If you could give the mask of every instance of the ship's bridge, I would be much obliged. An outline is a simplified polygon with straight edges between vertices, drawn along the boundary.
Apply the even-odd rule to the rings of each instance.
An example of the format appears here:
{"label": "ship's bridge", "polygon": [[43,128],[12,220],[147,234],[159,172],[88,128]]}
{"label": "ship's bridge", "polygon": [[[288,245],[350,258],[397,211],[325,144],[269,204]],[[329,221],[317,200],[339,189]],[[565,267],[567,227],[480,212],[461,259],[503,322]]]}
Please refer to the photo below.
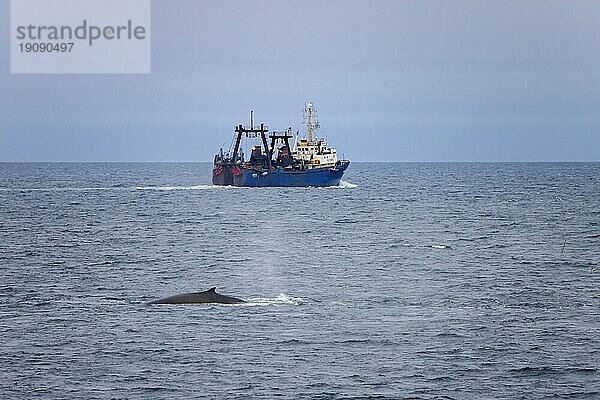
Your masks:
{"label": "ship's bridge", "polygon": [[297,142],[296,148],[293,153],[295,159],[304,161],[310,168],[319,167],[334,166],[337,161],[337,153],[336,149],[328,147],[326,140],[315,140],[311,141],[303,139]]}

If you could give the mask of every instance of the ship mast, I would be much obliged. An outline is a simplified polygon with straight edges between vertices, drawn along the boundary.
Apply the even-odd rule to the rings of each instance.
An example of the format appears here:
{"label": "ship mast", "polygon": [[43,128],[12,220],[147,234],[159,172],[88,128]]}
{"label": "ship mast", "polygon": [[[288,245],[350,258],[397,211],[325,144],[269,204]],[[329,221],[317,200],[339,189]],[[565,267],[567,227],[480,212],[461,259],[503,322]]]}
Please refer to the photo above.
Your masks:
{"label": "ship mast", "polygon": [[313,131],[318,130],[319,126],[319,121],[318,123],[316,112],[314,112],[313,103],[311,102],[307,102],[303,113],[304,121],[307,125],[308,131],[308,142],[313,142]]}

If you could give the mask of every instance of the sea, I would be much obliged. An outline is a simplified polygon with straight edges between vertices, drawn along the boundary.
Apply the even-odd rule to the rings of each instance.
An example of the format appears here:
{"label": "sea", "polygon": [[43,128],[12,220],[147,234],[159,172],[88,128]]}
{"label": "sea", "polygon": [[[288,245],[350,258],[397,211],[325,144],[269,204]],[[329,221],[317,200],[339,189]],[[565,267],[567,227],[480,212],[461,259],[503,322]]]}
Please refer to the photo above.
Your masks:
{"label": "sea", "polygon": [[[210,163],[0,163],[0,399],[10,399],[600,399],[600,163],[352,163],[338,188],[240,188],[212,186]],[[244,304],[147,305],[150,301],[175,294],[204,291],[213,286],[219,293],[247,300]]]}

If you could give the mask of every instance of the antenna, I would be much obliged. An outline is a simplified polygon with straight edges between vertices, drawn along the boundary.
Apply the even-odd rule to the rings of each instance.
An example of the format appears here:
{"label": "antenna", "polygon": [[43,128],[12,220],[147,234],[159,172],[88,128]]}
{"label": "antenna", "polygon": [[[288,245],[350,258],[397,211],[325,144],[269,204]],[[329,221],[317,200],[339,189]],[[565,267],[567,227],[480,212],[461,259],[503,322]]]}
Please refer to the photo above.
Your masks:
{"label": "antenna", "polygon": [[253,124],[253,110],[251,110],[251,129],[254,129]]}

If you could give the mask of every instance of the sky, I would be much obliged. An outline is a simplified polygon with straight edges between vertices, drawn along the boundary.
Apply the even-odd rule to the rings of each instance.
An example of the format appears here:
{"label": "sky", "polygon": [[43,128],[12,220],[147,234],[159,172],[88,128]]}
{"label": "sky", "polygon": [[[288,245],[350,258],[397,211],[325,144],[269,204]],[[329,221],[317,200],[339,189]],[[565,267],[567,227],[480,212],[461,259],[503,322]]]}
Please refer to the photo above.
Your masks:
{"label": "sky", "polygon": [[148,74],[10,74],[10,2],[0,0],[0,161],[211,161],[220,146],[229,147],[235,124],[248,123],[250,110],[254,110],[255,121],[267,123],[272,130],[302,129],[301,109],[306,101],[313,101],[320,114],[321,131],[340,154],[354,161],[600,161],[600,1],[428,1],[311,1],[244,1],[152,0],[152,72]]}

